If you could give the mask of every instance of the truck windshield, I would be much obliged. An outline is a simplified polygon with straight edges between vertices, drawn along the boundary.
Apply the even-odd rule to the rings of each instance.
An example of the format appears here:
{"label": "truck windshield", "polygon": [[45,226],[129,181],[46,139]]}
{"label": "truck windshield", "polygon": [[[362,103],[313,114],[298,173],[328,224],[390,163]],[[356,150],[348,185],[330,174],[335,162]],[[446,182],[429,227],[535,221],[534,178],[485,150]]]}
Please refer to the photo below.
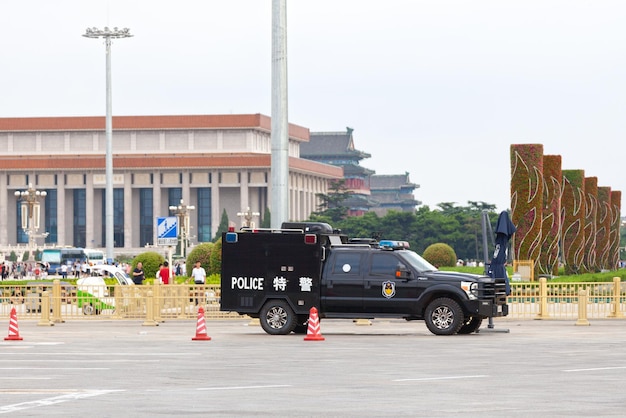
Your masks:
{"label": "truck windshield", "polygon": [[400,257],[406,261],[407,263],[420,272],[430,271],[434,271],[438,270],[438,269],[413,251],[406,250],[399,252]]}

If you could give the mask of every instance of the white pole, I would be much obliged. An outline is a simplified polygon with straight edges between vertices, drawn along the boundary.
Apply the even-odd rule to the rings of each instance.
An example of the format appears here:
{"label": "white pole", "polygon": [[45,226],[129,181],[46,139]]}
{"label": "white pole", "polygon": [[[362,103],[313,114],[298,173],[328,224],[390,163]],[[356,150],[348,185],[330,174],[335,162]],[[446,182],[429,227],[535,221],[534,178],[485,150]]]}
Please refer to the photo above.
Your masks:
{"label": "white pole", "polygon": [[289,183],[288,152],[288,110],[287,79],[287,33],[286,10],[286,0],[272,0],[272,102],[271,141],[272,145],[271,162],[271,178],[272,184],[270,205],[271,213],[271,228],[280,228],[282,222],[289,220]]}
{"label": "white pole", "polygon": [[113,168],[112,145],[112,97],[111,74],[111,37],[105,37],[106,49],[106,120],[105,124],[106,136],[105,178],[106,183],[105,194],[106,201],[105,212],[105,237],[107,262],[114,258],[114,213],[113,190]]}

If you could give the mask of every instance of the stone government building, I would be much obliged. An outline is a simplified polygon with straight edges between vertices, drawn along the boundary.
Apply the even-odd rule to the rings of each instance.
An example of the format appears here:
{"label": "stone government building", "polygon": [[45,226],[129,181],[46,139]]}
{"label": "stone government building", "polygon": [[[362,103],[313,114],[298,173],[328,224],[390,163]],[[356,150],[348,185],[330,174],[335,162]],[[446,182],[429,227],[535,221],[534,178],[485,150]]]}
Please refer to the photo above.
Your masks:
{"label": "stone government building", "polygon": [[[262,214],[270,202],[271,118],[260,114],[243,115],[151,116],[113,116],[114,239],[116,248],[132,249],[154,244],[156,240],[156,218],[170,215],[168,207],[181,201],[196,207],[190,214],[192,242],[208,242],[215,236],[224,208],[230,220],[240,223],[236,213],[248,209]],[[105,162],[106,138],[104,117],[37,117],[33,118],[0,118],[0,247],[28,243],[28,237],[21,229],[20,201],[13,193],[27,189],[29,184],[38,190],[45,190],[48,194],[41,200],[41,232],[49,232],[44,243],[51,245],[87,247],[105,247]],[[289,178],[290,220],[305,220],[317,207],[316,193],[326,193],[329,180],[342,178],[344,172],[338,167],[299,158],[299,145],[309,140],[309,129],[297,125],[289,124]],[[39,238],[37,244],[42,245],[43,238]]]}
{"label": "stone government building", "polygon": [[[132,253],[156,242],[156,217],[171,216],[168,207],[183,202],[196,208],[190,212],[191,242],[208,242],[215,236],[224,209],[230,221],[242,224],[237,214],[246,210],[263,214],[269,203],[271,183],[271,118],[260,115],[113,116],[114,237],[116,252]],[[20,202],[14,192],[26,190],[31,183],[35,189],[48,192],[41,200],[40,232],[47,232],[46,246],[105,247],[105,164],[106,138],[104,117],[34,117],[30,118],[0,118],[0,248],[28,243],[28,237],[21,228]],[[317,193],[328,193],[328,181],[345,178],[353,195],[350,204],[350,214],[359,216],[369,210],[383,215],[390,209],[412,212],[419,203],[412,194],[417,185],[409,182],[408,175],[375,176],[373,171],[359,165],[360,160],[371,155],[354,149],[353,131],[329,133],[310,133],[308,128],[289,123],[289,219],[295,221],[307,219],[318,207]],[[44,237],[39,237],[36,244],[44,244]]]}

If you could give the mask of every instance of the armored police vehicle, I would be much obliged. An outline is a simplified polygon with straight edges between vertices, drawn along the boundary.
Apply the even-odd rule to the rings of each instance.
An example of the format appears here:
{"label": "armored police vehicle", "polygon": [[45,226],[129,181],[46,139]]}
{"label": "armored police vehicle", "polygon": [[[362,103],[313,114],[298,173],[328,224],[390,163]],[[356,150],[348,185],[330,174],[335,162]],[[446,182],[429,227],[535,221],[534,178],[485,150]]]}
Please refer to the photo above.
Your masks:
{"label": "armored police vehicle", "polygon": [[269,334],[306,333],[310,308],[317,308],[320,318],[403,318],[407,320],[424,320],[429,330],[437,335],[468,334],[478,330],[484,318],[504,316],[508,314],[504,279],[494,279],[487,276],[441,271],[414,252],[403,242],[383,240],[378,242],[368,239],[350,240],[324,223],[284,223],[281,229],[245,229],[223,233],[222,240],[221,309],[258,318],[263,329]]}

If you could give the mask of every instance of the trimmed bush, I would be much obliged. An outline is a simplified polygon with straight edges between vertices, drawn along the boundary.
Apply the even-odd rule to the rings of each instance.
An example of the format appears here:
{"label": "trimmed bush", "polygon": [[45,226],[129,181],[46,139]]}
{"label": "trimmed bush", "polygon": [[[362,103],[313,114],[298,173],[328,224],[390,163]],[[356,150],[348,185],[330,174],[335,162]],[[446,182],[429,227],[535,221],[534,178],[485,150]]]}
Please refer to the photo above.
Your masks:
{"label": "trimmed bush", "polygon": [[213,250],[215,244],[211,243],[203,243],[195,246],[193,250],[187,255],[186,263],[186,267],[187,275],[190,276],[196,261],[200,261],[201,265],[205,270],[208,276],[211,274],[210,263],[211,254]]}
{"label": "trimmed bush", "polygon": [[457,256],[455,252],[452,247],[447,244],[443,243],[436,243],[431,245],[426,248],[422,257],[437,267],[446,267],[455,266],[457,261]]}
{"label": "trimmed bush", "polygon": [[220,237],[214,244],[210,256],[210,271],[207,270],[207,275],[221,274],[222,247],[222,238]]}
{"label": "trimmed bush", "polygon": [[[155,278],[159,265],[165,261],[164,257],[160,254],[156,252],[145,252],[138,255],[133,259],[131,264],[132,266],[131,273],[136,267],[138,262],[142,262],[143,265],[144,275],[145,278]],[[132,278],[132,272],[131,275]]]}

